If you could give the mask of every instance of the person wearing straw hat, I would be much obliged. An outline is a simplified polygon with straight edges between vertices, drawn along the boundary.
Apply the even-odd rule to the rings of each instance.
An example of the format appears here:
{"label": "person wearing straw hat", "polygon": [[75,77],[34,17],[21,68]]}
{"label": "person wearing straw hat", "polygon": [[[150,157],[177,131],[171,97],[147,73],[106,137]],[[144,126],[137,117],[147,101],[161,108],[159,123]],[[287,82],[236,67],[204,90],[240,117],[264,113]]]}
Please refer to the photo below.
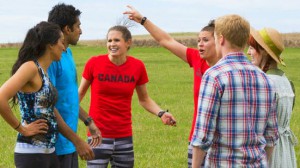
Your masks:
{"label": "person wearing straw hat", "polygon": [[274,82],[277,94],[278,101],[277,102],[277,115],[279,135],[279,140],[277,144],[273,150],[272,156],[268,163],[270,168],[279,168],[283,167],[290,168],[296,168],[297,166],[295,152],[294,147],[297,143],[297,139],[291,130],[289,126],[292,112],[295,100],[295,92],[294,87],[292,83],[286,76],[284,72],[278,68],[278,64],[286,66],[281,57],[281,55],[284,50],[284,46],[283,41],[279,32],[272,28],[264,28],[258,31],[251,27],[249,42],[248,40],[249,48],[247,54],[251,56],[253,64],[257,66],[265,72]]}

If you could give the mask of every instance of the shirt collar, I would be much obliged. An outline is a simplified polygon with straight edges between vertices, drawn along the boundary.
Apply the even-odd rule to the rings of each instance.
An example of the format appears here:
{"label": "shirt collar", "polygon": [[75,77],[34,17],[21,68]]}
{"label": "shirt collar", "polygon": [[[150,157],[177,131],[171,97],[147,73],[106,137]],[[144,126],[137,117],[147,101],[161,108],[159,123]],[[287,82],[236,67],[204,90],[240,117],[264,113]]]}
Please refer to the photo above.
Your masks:
{"label": "shirt collar", "polygon": [[274,68],[275,69],[270,69],[265,73],[269,74],[283,76],[284,74],[285,73],[281,70],[277,68],[276,69]]}
{"label": "shirt collar", "polygon": [[248,60],[244,53],[242,52],[230,52],[232,53],[228,53],[225,57],[222,58],[225,60],[229,60],[227,59],[232,60],[246,60],[244,59]]}

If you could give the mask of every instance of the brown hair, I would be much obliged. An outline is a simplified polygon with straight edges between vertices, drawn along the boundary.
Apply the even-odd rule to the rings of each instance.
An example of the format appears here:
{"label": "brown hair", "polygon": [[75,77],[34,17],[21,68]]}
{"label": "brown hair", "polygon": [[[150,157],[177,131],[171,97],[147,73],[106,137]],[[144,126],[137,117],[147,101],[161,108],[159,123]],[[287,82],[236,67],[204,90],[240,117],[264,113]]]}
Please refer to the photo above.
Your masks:
{"label": "brown hair", "polygon": [[214,34],[215,26],[215,21],[214,20],[210,20],[208,24],[209,25],[207,25],[200,30],[203,31],[207,31],[212,33],[212,36]]}
{"label": "brown hair", "polygon": [[265,63],[259,66],[261,66],[260,68],[265,72],[267,72],[269,69],[269,67],[272,61],[275,61],[257,41],[256,41],[252,35],[251,35],[248,40],[248,45],[252,47],[256,50],[256,52],[262,56],[262,62]]}
{"label": "brown hair", "polygon": [[263,49],[261,45],[254,39],[252,35],[251,35],[248,40],[248,42],[247,42],[249,46],[253,47],[259,54],[261,49],[262,50]]}

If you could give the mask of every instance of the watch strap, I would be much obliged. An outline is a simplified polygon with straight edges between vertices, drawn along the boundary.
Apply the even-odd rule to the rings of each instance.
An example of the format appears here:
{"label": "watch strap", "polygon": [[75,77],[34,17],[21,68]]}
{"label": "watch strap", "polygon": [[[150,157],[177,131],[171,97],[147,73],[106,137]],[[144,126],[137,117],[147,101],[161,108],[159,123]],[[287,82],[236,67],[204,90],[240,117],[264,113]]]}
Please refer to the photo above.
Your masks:
{"label": "watch strap", "polygon": [[167,110],[162,110],[160,111],[159,111],[157,116],[160,118],[167,112],[169,111]]}
{"label": "watch strap", "polygon": [[93,119],[91,117],[87,117],[84,122],[85,125],[88,126],[89,126]]}

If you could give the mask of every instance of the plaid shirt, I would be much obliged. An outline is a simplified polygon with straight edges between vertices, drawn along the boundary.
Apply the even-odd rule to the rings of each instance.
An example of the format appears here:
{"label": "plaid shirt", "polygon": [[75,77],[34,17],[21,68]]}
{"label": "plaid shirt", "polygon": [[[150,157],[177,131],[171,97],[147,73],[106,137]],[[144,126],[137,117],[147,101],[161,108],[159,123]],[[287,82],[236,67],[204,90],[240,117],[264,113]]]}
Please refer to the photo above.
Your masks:
{"label": "plaid shirt", "polygon": [[267,146],[274,146],[278,138],[278,132],[276,114],[276,100],[275,91],[269,78],[259,69],[248,61],[247,57],[242,53],[238,52],[236,53],[231,53],[222,59],[214,66],[207,70],[202,79],[199,96],[197,121],[195,130],[192,141],[192,145],[200,147],[204,151],[208,152],[205,163],[210,167],[267,167],[267,162],[266,153],[264,149]]}

